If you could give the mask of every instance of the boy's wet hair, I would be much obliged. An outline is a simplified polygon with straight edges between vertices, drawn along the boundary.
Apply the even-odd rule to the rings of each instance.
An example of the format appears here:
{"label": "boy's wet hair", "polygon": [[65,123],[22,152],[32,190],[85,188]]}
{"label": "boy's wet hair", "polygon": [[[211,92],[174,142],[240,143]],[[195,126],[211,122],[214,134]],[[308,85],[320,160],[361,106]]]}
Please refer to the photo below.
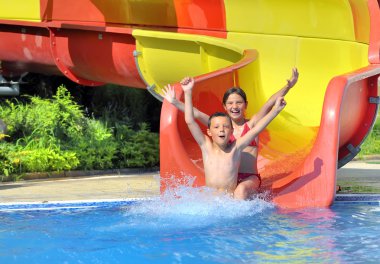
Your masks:
{"label": "boy's wet hair", "polygon": [[247,102],[247,98],[245,92],[239,87],[233,87],[229,89],[224,93],[223,100],[223,105],[225,105],[228,98],[231,94],[236,94],[240,95],[243,99],[246,104]]}
{"label": "boy's wet hair", "polygon": [[210,116],[208,122],[208,128],[210,128],[212,119],[215,117],[227,117],[230,122],[232,128],[232,121],[229,115],[223,112],[216,112]]}

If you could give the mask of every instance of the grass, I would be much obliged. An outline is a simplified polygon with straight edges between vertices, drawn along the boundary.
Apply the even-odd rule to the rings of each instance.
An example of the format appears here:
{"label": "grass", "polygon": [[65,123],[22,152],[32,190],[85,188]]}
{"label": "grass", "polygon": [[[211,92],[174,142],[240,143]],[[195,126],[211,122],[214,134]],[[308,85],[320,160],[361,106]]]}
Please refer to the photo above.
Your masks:
{"label": "grass", "polygon": [[373,128],[373,129],[366,139],[361,147],[361,151],[358,155],[359,160],[360,159],[365,159],[367,155],[368,156],[373,155],[380,155],[380,119],[378,114],[374,127]]}
{"label": "grass", "polygon": [[[376,159],[380,156],[380,115],[378,115],[372,131],[365,140],[361,147],[361,150],[357,157],[360,160],[362,160],[369,164],[380,164],[380,160]],[[380,193],[380,187],[366,186],[371,183],[360,183],[360,181],[340,181],[338,180],[337,184],[339,185],[341,189],[338,193],[369,193],[371,194]],[[361,178],[358,176],[358,180]]]}
{"label": "grass", "polygon": [[380,164],[380,161],[368,161],[365,163],[372,164]]}
{"label": "grass", "polygon": [[347,193],[372,193],[370,194],[380,193],[380,188],[376,187],[368,186],[361,185],[361,184],[357,182],[345,181],[338,181],[338,185],[339,185],[341,190],[338,192],[342,194]]}

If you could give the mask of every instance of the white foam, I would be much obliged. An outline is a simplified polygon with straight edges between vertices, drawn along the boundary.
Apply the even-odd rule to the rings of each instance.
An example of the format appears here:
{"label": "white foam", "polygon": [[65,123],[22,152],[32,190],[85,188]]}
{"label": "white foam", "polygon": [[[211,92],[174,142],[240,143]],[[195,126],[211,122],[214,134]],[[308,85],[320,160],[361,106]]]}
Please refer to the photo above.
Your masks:
{"label": "white foam", "polygon": [[131,220],[130,224],[136,225],[132,222],[137,220],[140,224],[145,221],[144,227],[150,226],[153,227],[171,227],[182,226],[193,227],[206,226],[221,221],[233,221],[237,219],[257,214],[267,209],[275,208],[273,204],[265,200],[263,195],[254,199],[245,201],[235,199],[226,194],[215,194],[215,191],[206,187],[197,188],[191,187],[193,179],[188,179],[186,184],[173,189],[169,189],[161,196],[149,201],[139,202],[128,208],[125,214]]}

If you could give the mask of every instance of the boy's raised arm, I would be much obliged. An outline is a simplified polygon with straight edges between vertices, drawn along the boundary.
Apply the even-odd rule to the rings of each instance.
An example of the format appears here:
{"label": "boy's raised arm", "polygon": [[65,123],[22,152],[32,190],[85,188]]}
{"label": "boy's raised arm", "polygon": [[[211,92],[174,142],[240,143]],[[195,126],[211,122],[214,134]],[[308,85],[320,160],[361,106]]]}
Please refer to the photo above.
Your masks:
{"label": "boy's raised arm", "polygon": [[[176,99],[174,87],[169,84],[165,86],[163,90],[163,96],[169,103],[173,105],[178,109],[183,112],[185,112],[185,107],[184,103]],[[193,107],[193,109],[194,117],[207,127],[209,117],[208,115],[200,111],[196,108]]]}
{"label": "boy's raised arm", "polygon": [[190,131],[194,138],[201,147],[203,146],[206,141],[205,138],[206,137],[201,130],[199,126],[196,122],[194,118],[193,106],[192,101],[192,91],[194,84],[194,79],[189,77],[185,77],[181,82],[181,86],[184,91],[185,97],[185,120],[188,126]]}
{"label": "boy's raised arm", "polygon": [[258,121],[256,125],[243,136],[241,138],[237,139],[236,144],[237,148],[242,150],[243,149],[248,146],[253,139],[258,136],[259,133],[266,128],[271,121],[281,112],[286,105],[286,102],[283,97],[278,97],[276,100],[274,105],[270,111],[262,118]]}

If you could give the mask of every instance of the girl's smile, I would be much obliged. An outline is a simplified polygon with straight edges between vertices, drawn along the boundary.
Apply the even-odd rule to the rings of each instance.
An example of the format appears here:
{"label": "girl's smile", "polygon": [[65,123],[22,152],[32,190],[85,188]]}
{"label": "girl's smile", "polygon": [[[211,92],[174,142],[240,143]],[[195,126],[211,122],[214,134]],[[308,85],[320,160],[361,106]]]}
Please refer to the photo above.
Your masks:
{"label": "girl's smile", "polygon": [[243,98],[239,95],[235,93],[234,93],[230,95],[229,96],[224,106],[225,110],[232,119],[237,119],[244,118],[244,114],[246,109],[246,103]]}

